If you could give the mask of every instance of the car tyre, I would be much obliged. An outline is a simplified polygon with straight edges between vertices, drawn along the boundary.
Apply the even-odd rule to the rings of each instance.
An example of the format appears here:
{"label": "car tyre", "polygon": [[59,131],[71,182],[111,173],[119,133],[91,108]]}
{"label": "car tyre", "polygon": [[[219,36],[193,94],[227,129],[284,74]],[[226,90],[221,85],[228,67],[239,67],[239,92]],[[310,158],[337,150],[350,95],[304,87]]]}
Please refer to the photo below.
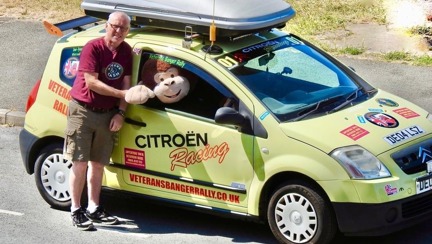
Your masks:
{"label": "car tyre", "polygon": [[319,244],[329,243],[334,237],[337,231],[337,226],[333,212],[328,202],[319,193],[315,188],[303,182],[292,182],[285,184],[275,191],[270,200],[267,211],[267,216],[270,228],[277,240],[282,243],[321,243]]}
{"label": "car tyre", "polygon": [[59,144],[54,144],[46,147],[42,150],[35,163],[35,179],[37,188],[40,194],[46,202],[54,208],[64,210],[69,210],[71,203],[71,199],[69,189],[69,181],[70,169],[72,166],[72,162],[64,159],[63,156],[63,145]]}

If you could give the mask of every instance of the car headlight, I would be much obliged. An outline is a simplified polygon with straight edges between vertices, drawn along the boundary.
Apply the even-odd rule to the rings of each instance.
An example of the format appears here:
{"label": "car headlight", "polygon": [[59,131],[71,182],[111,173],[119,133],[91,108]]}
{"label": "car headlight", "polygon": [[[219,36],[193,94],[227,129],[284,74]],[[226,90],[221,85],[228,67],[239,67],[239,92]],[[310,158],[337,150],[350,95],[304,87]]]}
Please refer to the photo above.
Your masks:
{"label": "car headlight", "polygon": [[428,120],[431,121],[432,121],[432,115],[430,114],[428,114],[427,117]]}
{"label": "car headlight", "polygon": [[391,176],[389,171],[382,162],[381,162],[372,154],[363,148],[359,146],[350,146],[348,147],[339,148],[333,151],[330,155],[342,165],[352,179],[375,179],[387,177]]}

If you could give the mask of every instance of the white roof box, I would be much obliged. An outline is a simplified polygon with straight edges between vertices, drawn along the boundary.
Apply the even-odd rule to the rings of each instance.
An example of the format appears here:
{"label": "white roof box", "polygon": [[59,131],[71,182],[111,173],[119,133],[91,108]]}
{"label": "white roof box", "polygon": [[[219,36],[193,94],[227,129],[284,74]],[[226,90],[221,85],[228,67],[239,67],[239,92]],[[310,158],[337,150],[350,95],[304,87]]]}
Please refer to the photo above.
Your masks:
{"label": "white roof box", "polygon": [[184,31],[186,26],[191,26],[194,32],[202,34],[208,34],[210,25],[213,21],[216,24],[218,36],[236,36],[282,26],[295,15],[294,9],[284,0],[129,0],[125,1],[117,0],[83,0],[81,5],[86,15],[92,16],[107,20],[109,13],[116,11],[123,11],[131,16],[133,24],[150,26],[167,29],[171,29]]}

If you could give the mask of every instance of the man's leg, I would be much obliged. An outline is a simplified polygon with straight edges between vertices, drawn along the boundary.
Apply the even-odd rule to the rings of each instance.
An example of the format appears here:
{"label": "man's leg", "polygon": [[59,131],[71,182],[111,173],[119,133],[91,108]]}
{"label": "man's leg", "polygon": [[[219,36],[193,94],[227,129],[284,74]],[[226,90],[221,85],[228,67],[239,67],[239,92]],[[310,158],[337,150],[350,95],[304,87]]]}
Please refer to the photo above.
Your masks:
{"label": "man's leg", "polygon": [[85,215],[85,210],[81,206],[81,198],[86,180],[87,162],[81,162],[77,161],[73,163],[70,173],[69,184],[71,196],[71,216],[73,225],[80,229],[85,230],[89,230],[94,228],[92,223]]}
{"label": "man's leg", "polygon": [[96,223],[113,224],[118,223],[118,219],[106,212],[102,206],[100,206],[100,198],[101,188],[104,170],[104,166],[102,163],[91,161],[89,166],[87,179],[89,201],[87,210],[86,215],[89,219]]}
{"label": "man's leg", "polygon": [[89,206],[95,206],[95,207],[99,206],[100,202],[100,196],[102,180],[103,176],[104,166],[103,164],[98,162],[90,161],[89,168],[87,174],[88,174],[87,178],[88,180],[87,185],[88,183],[88,188]]}
{"label": "man's leg", "polygon": [[88,196],[89,200],[86,215],[89,219],[96,223],[113,224],[118,223],[118,219],[112,216],[104,210],[100,203],[100,199],[101,189],[104,171],[104,166],[109,164],[114,144],[114,134],[110,131],[109,126],[110,122],[116,111],[114,110],[109,113],[98,114],[93,118],[94,120],[92,124],[96,125],[94,129],[90,155],[91,160],[90,161],[87,176]]}
{"label": "man's leg", "polygon": [[88,162],[78,162],[78,161],[73,163],[70,173],[69,183],[70,187],[71,197],[71,210],[75,210],[81,207],[81,198],[86,179],[87,163]]}

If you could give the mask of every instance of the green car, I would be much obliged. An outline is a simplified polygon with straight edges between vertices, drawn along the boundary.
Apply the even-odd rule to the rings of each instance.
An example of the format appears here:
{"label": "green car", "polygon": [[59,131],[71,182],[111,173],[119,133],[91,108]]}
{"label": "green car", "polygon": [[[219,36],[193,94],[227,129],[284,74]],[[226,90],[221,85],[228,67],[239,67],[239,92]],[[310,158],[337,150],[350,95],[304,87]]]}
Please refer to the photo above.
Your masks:
{"label": "green car", "polygon": [[[139,196],[224,215],[249,219],[268,224],[276,239],[282,243],[330,243],[337,232],[359,236],[388,234],[432,218],[432,122],[430,113],[410,102],[372,86],[345,65],[300,37],[278,29],[296,14],[286,1],[249,1],[245,4],[231,1],[215,1],[216,5],[194,1],[128,1],[128,5],[107,1],[82,1],[87,16],[54,25],[45,22],[48,31],[61,36],[54,45],[43,75],[30,94],[24,127],[20,134],[20,146],[25,169],[36,177],[36,184],[43,199],[54,208],[69,209],[70,201],[68,180],[71,162],[63,159],[63,147],[70,90],[77,72],[82,47],[87,41],[104,35],[104,25],[94,25],[116,10],[126,11],[132,18],[133,27],[125,40],[133,47],[133,84],[138,86],[150,75],[159,81],[173,78],[172,87],[141,103],[130,104],[126,112],[125,125],[118,133],[110,164],[105,168],[103,187],[111,191],[133,193]],[[183,98],[167,103],[162,97],[173,98],[185,91],[177,82],[178,77],[189,83]],[[171,69],[161,74],[149,67],[152,62],[165,62]],[[64,35],[62,30],[77,29]]]}

